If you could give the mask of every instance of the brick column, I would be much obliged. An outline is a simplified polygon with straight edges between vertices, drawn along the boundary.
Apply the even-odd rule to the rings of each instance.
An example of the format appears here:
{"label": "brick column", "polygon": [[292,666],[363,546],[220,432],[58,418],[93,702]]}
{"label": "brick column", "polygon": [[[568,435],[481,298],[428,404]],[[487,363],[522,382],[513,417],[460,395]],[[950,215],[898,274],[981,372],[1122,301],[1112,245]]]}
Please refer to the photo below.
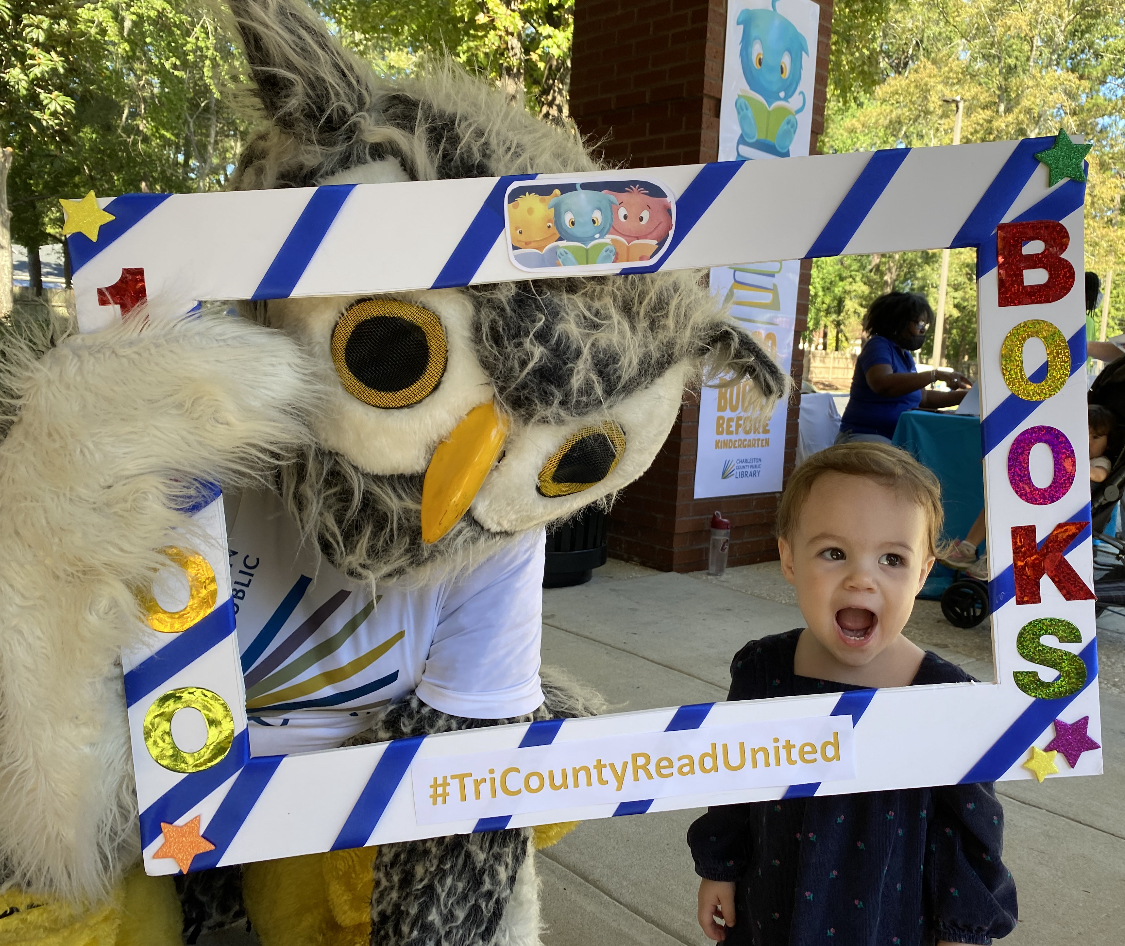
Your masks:
{"label": "brick column", "polygon": [[[575,5],[570,111],[582,134],[600,142],[600,155],[610,164],[632,168],[717,161],[726,10],[723,0],[577,0]],[[693,500],[699,399],[687,394],[672,431],[649,471],[620,495],[609,519],[608,538],[610,554],[664,570],[689,571],[706,569],[711,512],[719,508],[733,522],[729,566],[777,559],[772,529],[780,493]],[[801,267],[792,369],[795,390],[789,407],[784,460],[786,478],[794,465],[803,353],[795,344],[806,327],[810,263]],[[823,127],[833,0],[818,0],[821,10],[812,114],[811,153],[816,153]]]}

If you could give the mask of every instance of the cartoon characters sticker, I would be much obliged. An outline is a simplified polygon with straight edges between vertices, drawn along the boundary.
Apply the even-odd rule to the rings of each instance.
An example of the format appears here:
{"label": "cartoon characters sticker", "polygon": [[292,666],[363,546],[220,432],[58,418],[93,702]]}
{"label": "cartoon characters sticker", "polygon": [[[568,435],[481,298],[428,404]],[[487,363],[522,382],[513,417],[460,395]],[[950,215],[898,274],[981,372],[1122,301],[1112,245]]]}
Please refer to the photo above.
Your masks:
{"label": "cartoon characters sticker", "polygon": [[510,256],[516,267],[532,272],[580,267],[579,271],[615,272],[628,265],[656,262],[668,246],[675,226],[674,198],[666,187],[653,179],[628,179],[573,183],[562,181],[514,183],[507,191],[506,214]]}
{"label": "cartoon characters sticker", "polygon": [[819,13],[818,5],[807,0],[733,0],[728,9],[724,88],[720,116],[720,160],[744,160],[766,156],[779,157],[808,154],[811,128],[811,107]]}

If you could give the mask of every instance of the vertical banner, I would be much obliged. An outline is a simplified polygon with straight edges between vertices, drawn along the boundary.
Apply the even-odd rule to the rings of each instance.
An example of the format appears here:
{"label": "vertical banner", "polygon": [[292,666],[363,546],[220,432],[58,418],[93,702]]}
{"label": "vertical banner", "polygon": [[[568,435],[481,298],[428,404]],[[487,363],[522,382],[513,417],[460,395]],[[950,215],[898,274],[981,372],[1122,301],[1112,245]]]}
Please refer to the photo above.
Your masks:
{"label": "vertical banner", "polygon": [[[723,90],[720,113],[719,160],[749,160],[808,155],[820,6],[808,0],[732,0],[728,7]],[[701,397],[694,496],[699,498],[779,491],[782,487],[787,405],[781,402],[769,416],[763,416],[741,388],[722,389],[704,388]],[[799,261],[770,261],[711,269],[711,291],[732,306],[732,315],[759,339],[787,373],[790,369],[800,266]],[[747,226],[754,226],[753,214],[747,214]]]}

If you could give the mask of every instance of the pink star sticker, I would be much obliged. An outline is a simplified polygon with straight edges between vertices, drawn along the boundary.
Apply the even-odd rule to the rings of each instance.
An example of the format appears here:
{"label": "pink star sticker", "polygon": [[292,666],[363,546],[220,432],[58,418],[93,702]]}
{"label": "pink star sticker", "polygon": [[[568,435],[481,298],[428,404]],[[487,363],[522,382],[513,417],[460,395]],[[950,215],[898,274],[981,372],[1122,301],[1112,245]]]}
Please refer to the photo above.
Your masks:
{"label": "pink star sticker", "polygon": [[1059,719],[1054,720],[1056,737],[1045,747],[1045,751],[1055,750],[1061,753],[1066,759],[1071,768],[1076,767],[1081,755],[1086,751],[1102,748],[1099,744],[1087,735],[1087,729],[1090,717],[1086,716],[1071,724],[1066,723]]}

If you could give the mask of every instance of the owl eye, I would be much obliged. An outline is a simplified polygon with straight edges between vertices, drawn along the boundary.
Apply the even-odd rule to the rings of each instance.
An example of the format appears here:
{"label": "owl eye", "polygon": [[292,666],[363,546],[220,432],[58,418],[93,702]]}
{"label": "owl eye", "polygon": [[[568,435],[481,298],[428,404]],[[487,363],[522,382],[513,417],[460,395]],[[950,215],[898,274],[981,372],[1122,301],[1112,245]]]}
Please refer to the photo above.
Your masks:
{"label": "owl eye", "polygon": [[756,68],[761,69],[764,60],[762,43],[758,40],[754,40],[752,47],[752,59]]}
{"label": "owl eye", "polygon": [[791,57],[789,51],[783,54],[780,64],[780,74],[783,79],[788,77],[791,64]]}
{"label": "owl eye", "polygon": [[331,349],[335,369],[345,389],[353,396],[370,405],[381,408],[399,408],[411,406],[423,400],[436,388],[446,370],[447,344],[440,318],[428,309],[392,299],[368,299],[350,305],[333,329]]}
{"label": "owl eye", "polygon": [[616,423],[607,422],[602,425],[583,428],[571,435],[547,461],[539,473],[537,491],[545,497],[557,497],[570,495],[586,490],[606,478],[616,467],[624,453],[626,442],[625,433]]}

